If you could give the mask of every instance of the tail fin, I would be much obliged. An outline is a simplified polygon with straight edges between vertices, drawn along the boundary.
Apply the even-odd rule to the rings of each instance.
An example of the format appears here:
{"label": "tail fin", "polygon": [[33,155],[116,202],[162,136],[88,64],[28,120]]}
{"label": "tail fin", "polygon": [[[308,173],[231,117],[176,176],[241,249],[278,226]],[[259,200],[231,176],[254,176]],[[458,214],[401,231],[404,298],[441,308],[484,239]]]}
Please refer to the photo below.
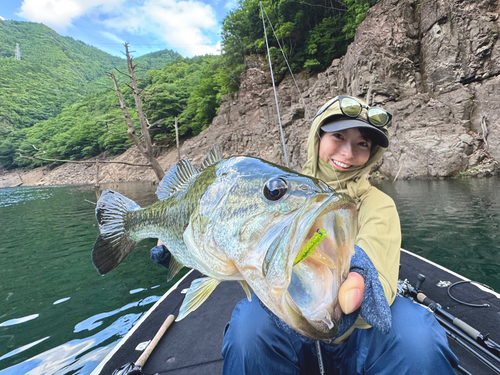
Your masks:
{"label": "tail fin", "polygon": [[105,190],[98,201],[96,209],[96,217],[99,224],[100,234],[96,241],[92,254],[92,260],[94,265],[100,274],[103,275],[110,271],[120,264],[123,259],[134,250],[137,242],[129,237],[125,231],[124,217],[128,212],[140,210],[142,208],[133,201],[118,193],[110,190]]}

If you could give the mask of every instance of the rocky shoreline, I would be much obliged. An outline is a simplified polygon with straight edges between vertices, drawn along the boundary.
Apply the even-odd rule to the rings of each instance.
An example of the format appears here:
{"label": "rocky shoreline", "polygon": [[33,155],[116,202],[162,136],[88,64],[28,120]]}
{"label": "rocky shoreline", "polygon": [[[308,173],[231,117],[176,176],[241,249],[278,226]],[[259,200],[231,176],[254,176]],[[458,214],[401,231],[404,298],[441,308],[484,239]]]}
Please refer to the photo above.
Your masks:
{"label": "rocky shoreline", "polygon": [[[277,87],[281,119],[291,168],[299,171],[306,160],[306,140],[312,116],[323,103],[335,95],[346,94],[362,98],[370,105],[383,107],[394,115],[389,129],[391,143],[383,158],[372,173],[376,176],[402,179],[483,176],[498,175],[500,155],[500,102],[498,98],[500,87],[500,0],[439,0],[382,0],[371,8],[344,56],[335,60],[325,72],[313,76],[305,72],[295,75],[301,95],[290,76],[285,77]],[[258,157],[281,165],[285,162],[268,65],[260,57],[249,57],[238,94],[224,98],[218,114],[208,129],[183,143],[180,154],[198,166],[212,145],[219,144],[225,156],[244,155]],[[94,164],[65,164],[55,168],[43,167],[32,170],[0,171],[0,187],[96,183],[96,168]],[[100,164],[100,182],[139,181],[155,181],[154,173],[150,169],[113,164]],[[112,160],[144,164],[146,159],[133,148]],[[177,159],[176,148],[165,150],[159,157],[160,164],[167,170]],[[103,155],[98,160],[110,160]]]}

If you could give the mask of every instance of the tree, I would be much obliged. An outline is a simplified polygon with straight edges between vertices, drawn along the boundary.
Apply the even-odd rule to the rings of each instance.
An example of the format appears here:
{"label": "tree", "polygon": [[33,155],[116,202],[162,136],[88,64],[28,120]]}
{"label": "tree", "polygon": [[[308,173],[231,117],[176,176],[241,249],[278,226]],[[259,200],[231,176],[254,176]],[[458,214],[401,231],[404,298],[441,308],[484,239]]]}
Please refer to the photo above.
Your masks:
{"label": "tree", "polygon": [[146,158],[149,162],[151,167],[154,171],[159,181],[161,181],[165,174],[163,169],[154,155],[152,143],[149,131],[150,126],[145,116],[144,115],[136,78],[134,72],[137,66],[138,65],[133,65],[133,60],[130,54],[128,42],[125,45],[126,51],[128,74],[130,81],[130,87],[134,96],[135,106],[139,121],[143,141],[137,134],[133,122],[131,118],[124,98],[115,76],[112,72],[109,74],[113,81],[115,90],[118,96],[120,107],[123,113],[128,129],[127,133],[138,149]]}

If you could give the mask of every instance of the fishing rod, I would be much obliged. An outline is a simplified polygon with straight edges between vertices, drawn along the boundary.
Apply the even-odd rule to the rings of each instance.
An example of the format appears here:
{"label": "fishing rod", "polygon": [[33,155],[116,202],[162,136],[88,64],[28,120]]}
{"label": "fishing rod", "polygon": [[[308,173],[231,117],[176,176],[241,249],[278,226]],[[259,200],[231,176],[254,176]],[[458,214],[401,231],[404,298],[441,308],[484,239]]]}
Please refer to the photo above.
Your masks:
{"label": "fishing rod", "polygon": [[[286,166],[289,167],[288,158],[286,149],[286,145],[282,126],[276,89],[270,54],[269,45],[264,17],[264,13],[265,14],[272,30],[277,43],[293,80],[304,107],[307,114],[307,119],[311,121],[311,116],[303,96],[292,70],[285,53],[277,36],[271,21],[267,13],[263,7],[262,1],[260,2],[260,6],[264,31],[264,35],[266,42],[267,52],[269,64],[273,87],[275,100],[280,128],[281,138],[285,156]],[[343,194],[343,189],[339,179],[335,170],[333,169],[336,179],[339,185],[340,190]],[[316,133],[321,142],[321,137],[318,129]],[[326,156],[332,161],[331,157],[328,155]]]}
{"label": "fishing rod", "polygon": [[410,299],[426,307],[433,312],[437,320],[443,327],[449,337],[473,355],[492,370],[500,375],[500,345],[488,337],[489,334],[483,334],[479,331],[455,316],[444,310],[442,306],[428,297],[419,289],[425,280],[425,276],[419,273],[416,287],[413,287],[407,279],[398,281],[398,294],[402,296]]}
{"label": "fishing rod", "polygon": [[266,29],[264,17],[264,12],[262,2],[260,2],[260,6],[262,15],[262,19],[264,31],[264,34],[266,42],[267,52],[269,63],[272,82],[274,93],[275,100],[277,111],[278,119],[283,147],[286,165],[289,169],[289,164],[288,157],[286,149],[286,145],[281,120],[278,101],[277,94],[274,77],[272,66],[270,53],[269,46]]}

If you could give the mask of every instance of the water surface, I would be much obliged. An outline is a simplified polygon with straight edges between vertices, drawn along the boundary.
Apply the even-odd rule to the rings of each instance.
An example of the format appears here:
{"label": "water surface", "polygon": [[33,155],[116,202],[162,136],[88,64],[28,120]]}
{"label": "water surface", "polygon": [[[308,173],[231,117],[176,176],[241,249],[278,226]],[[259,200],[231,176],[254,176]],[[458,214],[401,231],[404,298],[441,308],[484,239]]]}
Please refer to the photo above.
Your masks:
{"label": "water surface", "polygon": [[[0,375],[13,374],[89,374],[134,324],[170,287],[166,282],[166,270],[149,260],[149,251],[155,241],[145,241],[117,268],[105,276],[100,276],[92,266],[91,251],[98,233],[94,212],[95,194],[91,186],[67,187],[24,187],[0,189],[0,273]],[[500,199],[499,178],[482,179],[438,180],[379,182],[378,186],[395,200],[401,218],[403,237],[403,247],[475,280],[486,283],[500,292],[500,248],[498,242],[500,222]],[[155,201],[154,192],[157,188],[149,183],[135,183],[109,186],[145,206]]]}
{"label": "water surface", "polygon": [[415,180],[377,183],[378,187],[394,199],[400,216],[403,238],[402,247],[455,271],[470,279],[484,283],[500,292],[500,179],[496,177],[479,179],[472,178],[441,180]]}
{"label": "water surface", "polygon": [[[168,289],[170,285],[166,283],[166,270],[150,260],[148,250],[154,245],[154,241],[145,241],[114,271],[104,276],[98,274],[91,262],[91,253],[98,231],[94,211],[96,196],[91,186],[74,187],[25,187],[0,189],[0,226],[2,230],[0,245],[1,273],[0,288],[0,374],[65,374],[70,373],[89,374],[116,343],[132,326]],[[156,188],[149,183],[138,184],[118,184],[111,187],[133,199],[141,205],[147,205],[155,201],[154,192]]]}

